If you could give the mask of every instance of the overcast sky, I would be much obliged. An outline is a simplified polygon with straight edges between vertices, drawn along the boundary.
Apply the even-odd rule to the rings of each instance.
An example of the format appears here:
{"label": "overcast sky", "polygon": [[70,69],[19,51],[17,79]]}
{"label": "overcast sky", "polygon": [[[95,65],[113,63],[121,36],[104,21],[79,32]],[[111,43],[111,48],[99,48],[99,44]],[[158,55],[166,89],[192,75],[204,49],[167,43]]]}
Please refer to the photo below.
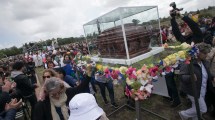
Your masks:
{"label": "overcast sky", "polygon": [[[83,24],[97,17],[118,7],[133,6],[147,6],[158,5],[159,9],[159,13],[161,17],[168,16],[168,12],[170,9],[169,4],[173,0],[0,0],[0,49],[8,47],[15,46],[19,47],[26,42],[43,40],[60,37],[79,37],[80,35],[84,35]],[[177,4],[179,8],[183,7],[185,11],[195,10],[205,8],[215,5],[215,0],[174,0]]]}

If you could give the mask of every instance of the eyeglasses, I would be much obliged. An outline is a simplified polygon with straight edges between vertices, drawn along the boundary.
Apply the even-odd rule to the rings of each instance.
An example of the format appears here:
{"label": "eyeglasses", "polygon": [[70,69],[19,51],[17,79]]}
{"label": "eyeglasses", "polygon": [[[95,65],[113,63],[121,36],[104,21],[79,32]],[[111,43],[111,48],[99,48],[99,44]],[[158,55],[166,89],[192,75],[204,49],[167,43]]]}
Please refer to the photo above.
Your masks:
{"label": "eyeglasses", "polygon": [[52,77],[50,76],[43,76],[43,79]]}

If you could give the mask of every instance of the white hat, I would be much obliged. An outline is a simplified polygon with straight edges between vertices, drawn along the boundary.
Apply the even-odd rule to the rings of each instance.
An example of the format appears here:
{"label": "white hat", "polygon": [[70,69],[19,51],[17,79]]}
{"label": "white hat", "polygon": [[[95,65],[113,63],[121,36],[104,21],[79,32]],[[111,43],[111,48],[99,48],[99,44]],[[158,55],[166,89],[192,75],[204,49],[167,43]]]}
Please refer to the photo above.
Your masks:
{"label": "white hat", "polygon": [[69,103],[70,115],[69,120],[95,120],[101,116],[104,112],[102,108],[100,108],[96,102],[95,98],[92,94],[86,93],[80,93],[82,94],[78,94],[73,97]]}

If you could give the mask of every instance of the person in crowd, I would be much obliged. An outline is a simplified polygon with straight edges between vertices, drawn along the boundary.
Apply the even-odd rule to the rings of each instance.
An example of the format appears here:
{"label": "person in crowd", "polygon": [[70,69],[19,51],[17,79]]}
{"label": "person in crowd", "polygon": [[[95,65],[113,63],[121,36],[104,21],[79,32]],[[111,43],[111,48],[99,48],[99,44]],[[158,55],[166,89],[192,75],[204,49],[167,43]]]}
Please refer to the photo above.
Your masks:
{"label": "person in crowd", "polygon": [[166,27],[164,26],[161,27],[161,32],[162,40],[163,44],[167,42],[167,38],[168,32],[167,34]]}
{"label": "person in crowd", "polygon": [[11,99],[11,97],[9,93],[11,89],[11,82],[7,81],[3,81],[2,77],[0,80],[1,85],[0,88],[0,113],[4,111],[6,103],[10,101]]}
{"label": "person in crowd", "polygon": [[32,114],[34,110],[34,107],[37,102],[36,96],[34,90],[35,92],[35,88],[37,88],[37,84],[31,84],[31,82],[28,78],[23,72],[24,67],[24,63],[22,62],[15,62],[13,66],[13,72],[12,70],[11,75],[12,81],[13,79],[16,84],[16,90],[18,91],[19,97],[29,101],[31,105],[32,111],[31,110]]}
{"label": "person in crowd", "polygon": [[37,51],[35,55],[33,55],[33,61],[35,62],[35,66],[38,67],[42,65],[42,58],[38,53]]}
{"label": "person in crowd", "polygon": [[[212,75],[213,79],[213,90],[215,90],[215,38],[214,36],[213,43],[213,47],[210,53],[208,54],[207,59],[210,65],[210,71]],[[212,113],[214,117],[215,115],[215,93],[212,92],[214,91],[209,91],[206,97],[206,102],[208,107],[210,108],[212,104],[213,107],[213,109]]]}
{"label": "person in crowd", "polygon": [[174,78],[174,72],[170,72],[166,74],[165,77],[167,87],[168,93],[170,97],[170,101],[172,101],[171,107],[175,108],[176,107],[180,106],[181,104],[180,98],[178,92],[176,84]]}
{"label": "person in crowd", "polygon": [[[58,77],[59,78],[59,74],[52,69],[47,69],[45,70],[44,70],[42,78],[43,78],[43,79],[42,83],[43,81],[42,86],[44,84],[46,80],[52,77]],[[66,88],[70,88],[71,86],[67,83],[65,81],[64,82],[63,79],[58,79],[61,80],[62,80],[63,82],[66,87]],[[58,67],[57,69],[59,69]]]}
{"label": "person in crowd", "polygon": [[31,81],[32,84],[36,84],[37,82],[35,72],[36,74],[35,69],[35,63],[34,63],[32,58],[28,58],[28,60],[26,64],[26,68],[28,77]]}
{"label": "person in crowd", "polygon": [[[52,77],[59,77],[59,75],[52,69],[45,69],[43,72],[42,81],[42,85],[41,83],[42,88],[41,88],[39,93],[38,100],[42,100],[46,98],[43,97],[45,97],[44,88],[44,84],[46,80]],[[64,81],[63,82],[66,88],[70,88],[71,86]],[[61,80],[60,78],[59,80]]]}
{"label": "person in crowd", "polygon": [[71,76],[72,75],[74,71],[72,69],[72,62],[71,64],[72,61],[70,57],[70,55],[66,54],[64,56],[63,63],[66,65],[62,68],[65,70],[66,74],[66,75],[70,75]]}
{"label": "person in crowd", "polygon": [[47,68],[48,70],[48,62],[52,62],[52,57],[51,56],[47,56],[46,59],[45,66],[44,64],[46,70]]}
{"label": "person in crowd", "polygon": [[56,66],[53,61],[48,61],[47,64],[47,68],[50,69],[55,69],[60,67],[58,66]]}
{"label": "person in crowd", "polygon": [[197,44],[196,44],[199,50],[199,52],[197,56],[197,59],[193,62],[194,76],[194,81],[196,84],[196,88],[193,88],[196,90],[194,91],[193,91],[192,87],[191,74],[189,68],[189,64],[183,64],[180,69],[181,86],[181,90],[185,93],[186,93],[188,97],[192,103],[192,107],[186,110],[180,111],[179,114],[181,118],[181,119],[186,120],[190,118],[195,119],[197,119],[197,115],[194,98],[194,92],[196,93],[198,100],[201,114],[207,112],[207,107],[205,101],[205,96],[209,90],[213,90],[212,83],[212,77],[209,70],[209,64],[206,60],[207,55],[210,51],[211,46],[205,43],[199,43]]}
{"label": "person in crowd", "polygon": [[118,106],[115,101],[114,96],[114,91],[113,82],[112,84],[113,80],[109,77],[109,78],[104,77],[106,76],[96,74],[95,79],[96,83],[99,87],[100,88],[100,92],[104,101],[106,105],[109,103],[106,97],[105,87],[106,89],[107,87],[109,94],[109,96],[111,101],[111,105],[116,108],[118,108]]}
{"label": "person in crowd", "polygon": [[70,100],[69,104],[70,114],[70,115],[68,120],[109,120],[106,115],[102,108],[98,106],[97,102],[96,102],[95,98],[92,94],[86,93],[81,93],[76,95]]}
{"label": "person in crowd", "polygon": [[46,69],[45,66],[46,61],[46,57],[47,55],[45,51],[43,51],[42,54],[42,60],[44,69]]}
{"label": "person in crowd", "polygon": [[56,61],[57,65],[61,67],[62,65],[63,67],[62,61],[62,57],[59,50],[56,52],[55,58],[54,56],[54,61]]}
{"label": "person in crowd", "polygon": [[10,102],[5,105],[5,107],[4,111],[0,113],[0,120],[14,120],[16,115],[16,110],[21,107],[22,103],[22,99],[21,98],[18,102],[17,99],[12,99]]}
{"label": "person in crowd", "polygon": [[59,68],[57,69],[56,70],[57,74],[58,72],[58,77],[67,83],[72,87],[73,87],[77,86],[76,81],[77,83],[77,80],[71,76],[70,75],[66,75],[66,73],[63,68]]}
{"label": "person in crowd", "polygon": [[88,67],[85,78],[85,81],[80,84],[79,86],[71,88],[66,88],[63,83],[63,82],[58,79],[60,78],[52,77],[48,79],[47,79],[44,85],[44,89],[46,94],[45,98],[43,101],[39,101],[35,107],[34,112],[34,116],[33,120],[68,120],[69,116],[68,110],[69,102],[76,94],[81,93],[82,93],[86,86],[87,87],[89,84],[89,82],[91,78],[91,69],[90,71]]}
{"label": "person in crowd", "polygon": [[210,31],[211,35],[214,36],[215,36],[215,17],[213,17],[210,25],[209,26],[208,31]]}
{"label": "person in crowd", "polygon": [[[204,36],[198,24],[192,20],[192,19],[185,15],[181,15],[179,11],[175,10],[174,11],[170,11],[171,21],[172,31],[177,40],[181,42],[181,43],[185,42],[189,44],[191,44],[191,42],[197,43],[204,42],[210,44],[211,44],[212,39],[211,41],[211,39],[204,39]],[[183,36],[176,21],[176,17],[177,15],[181,17],[184,22],[186,22],[187,26],[185,30],[184,34]]]}

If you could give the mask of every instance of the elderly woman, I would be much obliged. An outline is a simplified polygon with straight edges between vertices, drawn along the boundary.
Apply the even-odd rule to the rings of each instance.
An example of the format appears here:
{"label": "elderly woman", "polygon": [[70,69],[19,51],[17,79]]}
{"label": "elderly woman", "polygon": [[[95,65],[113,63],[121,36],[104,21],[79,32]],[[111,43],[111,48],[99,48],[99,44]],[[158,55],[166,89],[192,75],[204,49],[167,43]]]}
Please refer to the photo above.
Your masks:
{"label": "elderly woman", "polygon": [[[47,69],[45,70],[44,70],[42,78],[42,87],[40,91],[38,100],[43,100],[45,96],[44,95],[44,84],[46,80],[51,78],[52,77],[58,77],[59,78],[59,75],[57,74],[58,73],[51,69]],[[57,80],[61,80],[65,86],[66,88],[70,88],[71,86],[61,79],[59,79]]]}
{"label": "elderly woman", "polygon": [[[199,54],[197,55],[197,59],[193,62],[194,74],[194,78],[196,85],[196,91],[199,103],[201,115],[202,114],[206,112],[207,112],[207,107],[205,101],[205,96],[208,91],[212,90],[212,77],[209,70],[209,64],[206,60],[207,55],[210,51],[211,46],[205,43],[198,43],[197,46],[199,50]],[[180,70],[181,80],[181,90],[188,95],[188,97],[191,101],[192,103],[192,107],[186,110],[180,111],[179,114],[182,120],[186,120],[190,118],[195,119],[197,119],[197,114],[195,105],[193,89],[192,90],[191,74],[189,68],[189,64],[183,64]]]}
{"label": "elderly woman", "polygon": [[85,88],[89,86],[89,82],[91,78],[91,74],[90,70],[87,70],[84,82],[82,82],[79,86],[71,88],[66,88],[64,84],[58,79],[60,78],[52,77],[48,79],[47,79],[44,85],[44,89],[46,94],[45,99],[46,100],[40,101],[38,102],[35,107],[34,111],[34,116],[33,120],[68,120],[69,116],[68,112],[69,112],[67,107],[68,107],[69,102],[76,94],[81,93],[85,90]]}

